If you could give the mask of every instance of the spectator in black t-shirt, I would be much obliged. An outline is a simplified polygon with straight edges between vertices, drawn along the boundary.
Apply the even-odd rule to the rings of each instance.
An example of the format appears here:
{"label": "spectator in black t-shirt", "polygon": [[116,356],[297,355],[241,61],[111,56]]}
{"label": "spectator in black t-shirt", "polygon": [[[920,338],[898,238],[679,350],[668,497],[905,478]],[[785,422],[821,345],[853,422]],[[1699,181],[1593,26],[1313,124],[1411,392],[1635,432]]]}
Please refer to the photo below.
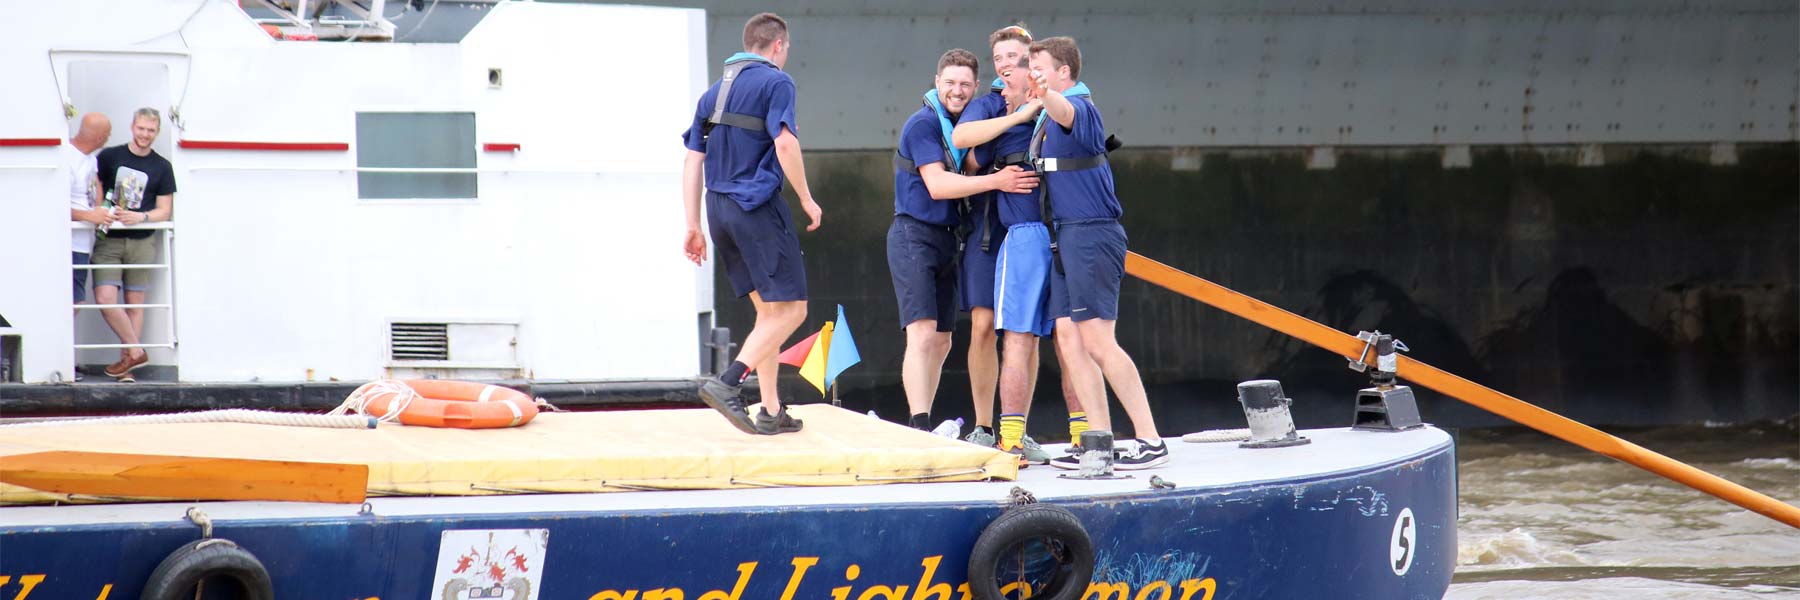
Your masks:
{"label": "spectator in black t-shirt", "polygon": [[[171,163],[150,148],[160,132],[160,113],[152,108],[141,108],[135,112],[131,128],[131,142],[104,149],[97,155],[98,177],[112,204],[116,206],[115,219],[124,226],[171,220],[176,184]],[[156,231],[115,227],[96,242],[92,258],[93,264],[132,265],[156,263]],[[119,304],[119,289],[123,287],[125,304],[144,304],[151,271],[144,269],[99,268],[94,270],[94,296],[98,304]],[[104,319],[123,344],[139,345],[144,319],[142,308],[122,309],[100,309]],[[129,373],[149,361],[144,348],[128,347],[121,350],[121,359],[105,368],[106,374],[125,382],[135,381]]]}

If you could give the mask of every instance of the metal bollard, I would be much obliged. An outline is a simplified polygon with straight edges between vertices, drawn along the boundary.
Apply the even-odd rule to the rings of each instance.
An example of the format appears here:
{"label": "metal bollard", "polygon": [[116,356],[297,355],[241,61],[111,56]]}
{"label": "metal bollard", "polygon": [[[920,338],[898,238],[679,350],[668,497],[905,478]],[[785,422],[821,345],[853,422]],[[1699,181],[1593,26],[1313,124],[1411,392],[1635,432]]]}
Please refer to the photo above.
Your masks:
{"label": "metal bollard", "polygon": [[1274,380],[1254,380],[1241,383],[1236,387],[1250,428],[1250,439],[1238,445],[1244,448],[1275,448],[1308,444],[1311,440],[1297,435],[1289,409],[1292,400],[1284,396],[1279,382]]}

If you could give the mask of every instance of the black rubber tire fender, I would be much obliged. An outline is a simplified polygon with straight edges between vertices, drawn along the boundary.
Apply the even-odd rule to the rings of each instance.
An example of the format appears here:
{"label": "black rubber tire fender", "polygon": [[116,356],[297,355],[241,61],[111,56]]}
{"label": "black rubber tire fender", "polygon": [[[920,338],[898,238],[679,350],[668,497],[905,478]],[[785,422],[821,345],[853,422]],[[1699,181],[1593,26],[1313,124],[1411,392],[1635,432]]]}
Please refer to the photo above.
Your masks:
{"label": "black rubber tire fender", "polygon": [[1077,600],[1084,594],[1092,578],[1096,557],[1091,538],[1076,516],[1063,507],[1045,504],[1029,504],[1003,513],[983,530],[971,551],[968,569],[970,591],[975,600],[1003,600],[997,572],[1001,554],[1017,544],[1036,538],[1050,538],[1060,543],[1069,560],[1071,572],[1067,577],[1058,577],[1046,589],[1034,590],[1033,598],[1041,600]]}
{"label": "black rubber tire fender", "polygon": [[240,587],[243,597],[252,600],[273,600],[274,596],[271,578],[263,565],[255,556],[232,541],[220,538],[208,538],[188,543],[175,550],[159,564],[148,579],[140,596],[141,600],[188,600],[194,598],[194,589],[206,578],[221,577],[235,581]]}

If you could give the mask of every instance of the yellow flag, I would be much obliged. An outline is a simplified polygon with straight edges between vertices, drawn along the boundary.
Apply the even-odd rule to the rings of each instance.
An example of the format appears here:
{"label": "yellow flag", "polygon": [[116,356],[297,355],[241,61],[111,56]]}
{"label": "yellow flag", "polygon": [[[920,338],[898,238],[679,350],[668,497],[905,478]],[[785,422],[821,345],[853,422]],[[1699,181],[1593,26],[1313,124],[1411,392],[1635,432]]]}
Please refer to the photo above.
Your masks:
{"label": "yellow flag", "polygon": [[827,357],[834,326],[834,322],[826,321],[820,331],[800,370],[800,376],[820,390],[822,396],[825,392],[825,374],[827,363]]}

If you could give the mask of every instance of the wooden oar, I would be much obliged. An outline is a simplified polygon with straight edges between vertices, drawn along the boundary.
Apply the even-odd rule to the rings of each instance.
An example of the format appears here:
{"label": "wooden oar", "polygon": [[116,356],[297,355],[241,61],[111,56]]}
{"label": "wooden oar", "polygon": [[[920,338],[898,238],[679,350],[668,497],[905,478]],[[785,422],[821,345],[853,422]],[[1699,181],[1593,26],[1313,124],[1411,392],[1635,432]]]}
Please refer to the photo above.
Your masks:
{"label": "wooden oar", "polygon": [[356,503],[365,501],[368,476],[367,465],[68,451],[51,451],[0,457],[0,482],[55,493],[142,498],[218,500],[261,500]]}
{"label": "wooden oar", "polygon": [[[1570,419],[1415,360],[1400,355],[1397,370],[1398,376],[1595,452],[1641,468],[1787,524],[1800,529],[1800,507],[1796,507]],[[1357,338],[1135,253],[1127,253],[1125,268],[1127,273],[1343,356],[1359,356],[1366,344]]]}

